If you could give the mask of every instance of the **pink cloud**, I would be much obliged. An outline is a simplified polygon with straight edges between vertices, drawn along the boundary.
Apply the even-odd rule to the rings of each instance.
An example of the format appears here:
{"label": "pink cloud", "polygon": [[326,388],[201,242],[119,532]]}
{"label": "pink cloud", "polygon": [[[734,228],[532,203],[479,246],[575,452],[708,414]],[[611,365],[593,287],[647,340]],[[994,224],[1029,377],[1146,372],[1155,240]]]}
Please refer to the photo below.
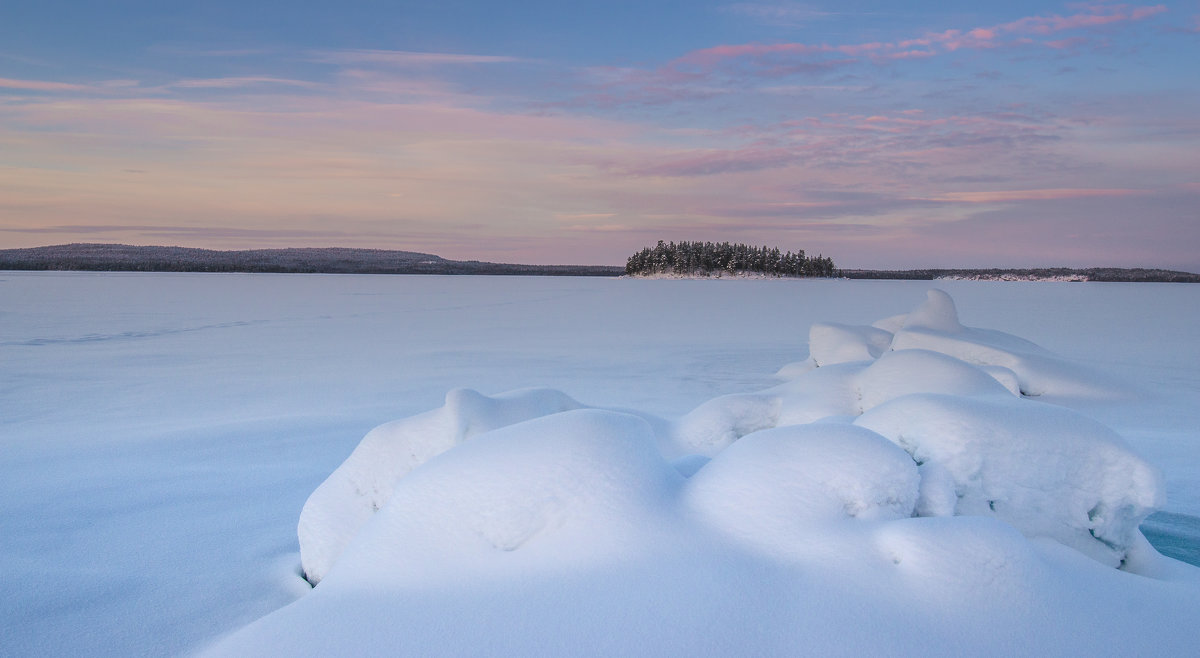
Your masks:
{"label": "pink cloud", "polygon": [[1149,6],[1130,8],[1125,5],[1108,6],[1096,5],[1089,8],[1089,12],[1063,16],[1058,15],[1025,17],[996,27],[997,30],[1014,33],[1030,33],[1043,35],[1066,30],[1101,26],[1124,22],[1138,21],[1168,11],[1164,5]]}
{"label": "pink cloud", "polygon": [[[1140,21],[1168,11],[1164,5],[1140,6],[1094,4],[1080,7],[1083,11],[1065,16],[1057,15],[1029,16],[998,25],[975,27],[967,30],[951,29],[893,42],[869,42],[837,45],[790,42],[770,44],[755,43],[743,44],[724,44],[691,52],[675,60],[668,68],[697,67],[710,70],[729,60],[757,60],[760,68],[768,73],[779,66],[777,58],[792,57],[820,58],[835,54],[874,61],[913,59],[935,56],[938,52],[952,52],[962,49],[981,49],[1030,45],[1038,42],[1030,36],[1045,36],[1064,31],[1093,28]],[[1046,43],[1059,49],[1069,42],[1061,40]]]}
{"label": "pink cloud", "polygon": [[[795,42],[722,44],[689,52],[657,69],[592,69],[599,80],[593,92],[576,97],[574,104],[603,107],[626,105],[662,105],[691,100],[710,98],[731,92],[751,79],[779,78],[797,74],[815,74],[862,62],[885,63],[929,58],[966,49],[1020,48],[1040,44],[1057,49],[1073,47],[1082,41],[1038,39],[1061,31],[1099,27],[1139,21],[1166,11],[1164,6],[1088,5],[1069,15],[1028,16],[1002,24],[928,33],[914,38],[841,44]],[[352,57],[407,60],[411,58],[421,61],[426,54],[354,51]]]}

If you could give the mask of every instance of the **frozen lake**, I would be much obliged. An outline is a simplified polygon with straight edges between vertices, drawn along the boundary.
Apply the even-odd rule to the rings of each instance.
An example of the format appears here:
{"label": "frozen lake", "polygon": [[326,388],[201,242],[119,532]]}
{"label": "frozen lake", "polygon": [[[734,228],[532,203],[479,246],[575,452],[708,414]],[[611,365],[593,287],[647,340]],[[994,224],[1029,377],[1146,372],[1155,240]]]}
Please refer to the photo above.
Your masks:
{"label": "frozen lake", "polygon": [[1112,427],[1166,476],[1167,502],[1159,524],[1185,526],[1200,513],[1200,286],[1165,284],[751,280],[678,281],[578,278],[44,273],[2,272],[0,284],[0,573],[6,574],[0,605],[6,655],[175,654],[192,651],[300,597],[308,587],[297,575],[296,522],[303,502],[375,425],[440,406],[448,390],[465,386],[489,394],[531,386],[554,387],[589,405],[632,408],[673,418],[716,396],[771,387],[778,367],[805,358],[808,326],[818,320],[862,324],[911,310],[933,286],[953,295],[963,324],[1014,333],[1123,384],[1121,400],[1058,400]]}

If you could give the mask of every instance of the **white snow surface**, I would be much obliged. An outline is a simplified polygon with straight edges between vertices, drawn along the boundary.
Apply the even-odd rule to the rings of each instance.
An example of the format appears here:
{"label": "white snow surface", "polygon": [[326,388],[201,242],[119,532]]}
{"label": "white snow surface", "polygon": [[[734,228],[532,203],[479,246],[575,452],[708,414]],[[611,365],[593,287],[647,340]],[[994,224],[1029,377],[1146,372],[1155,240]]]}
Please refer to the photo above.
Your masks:
{"label": "white snow surface", "polygon": [[1194,650],[1191,626],[1200,610],[1200,569],[1163,557],[1136,530],[1151,510],[1200,515],[1199,350],[1194,335],[1200,288],[1186,285],[937,282],[949,295],[918,282],[1,273],[0,443],[0,571],[7,576],[0,603],[4,655],[133,654],[295,655],[1078,654],[1186,654]]}

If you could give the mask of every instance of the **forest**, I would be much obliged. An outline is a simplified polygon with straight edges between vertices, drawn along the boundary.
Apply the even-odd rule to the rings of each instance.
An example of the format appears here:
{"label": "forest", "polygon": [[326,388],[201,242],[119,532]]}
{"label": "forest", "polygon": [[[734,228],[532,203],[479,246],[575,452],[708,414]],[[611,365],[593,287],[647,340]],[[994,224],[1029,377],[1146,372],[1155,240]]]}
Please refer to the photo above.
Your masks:
{"label": "forest", "polygon": [[808,258],[803,250],[782,252],[778,247],[759,247],[742,244],[703,242],[665,242],[660,240],[654,248],[645,248],[629,257],[625,270],[626,275],[641,275],[671,274],[690,276],[704,276],[748,273],[792,277],[832,277],[837,273],[832,259],[821,255]]}

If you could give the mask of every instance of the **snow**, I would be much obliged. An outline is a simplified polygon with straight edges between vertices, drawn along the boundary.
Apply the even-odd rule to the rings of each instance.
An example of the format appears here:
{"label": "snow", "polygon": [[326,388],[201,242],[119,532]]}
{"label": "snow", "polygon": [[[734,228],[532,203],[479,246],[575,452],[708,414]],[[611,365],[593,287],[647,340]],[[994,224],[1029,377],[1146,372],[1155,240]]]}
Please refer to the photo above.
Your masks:
{"label": "snow", "polygon": [[876,433],[849,424],[831,423],[779,427],[750,434],[720,453],[688,481],[685,505],[721,532],[750,536],[765,542],[778,542],[785,552],[797,548],[779,537],[790,527],[803,527],[815,521],[848,519],[889,520],[911,517],[917,501],[919,479],[917,467],[905,452]]}
{"label": "snow", "polygon": [[991,516],[1005,521],[1028,536],[1053,538],[1113,567],[1121,565],[1134,544],[1139,523],[1164,502],[1159,473],[1127,449],[1120,437],[1104,426],[1070,410],[1031,401],[1008,399],[987,400],[945,395],[922,394],[900,398],[864,414],[855,424],[877,431],[903,447],[919,464],[936,463],[952,475],[956,497],[955,514]]}
{"label": "snow", "polygon": [[470,389],[456,389],[448,392],[443,407],[413,417],[384,424],[369,432],[348,459],[309,497],[300,515],[298,532],[302,566],[310,583],[319,582],[350,540],[373,514],[387,504],[397,483],[414,468],[471,437],[526,420],[578,408],[580,404],[559,391],[544,389],[526,389],[490,398]]}
{"label": "snow", "polygon": [[[1158,556],[1135,528],[1152,508],[1164,509],[1143,526],[1185,541],[1200,510],[1199,349],[1193,331],[1200,287],[1148,284],[936,282],[946,296],[919,282],[2,273],[0,408],[0,568],[7,585],[0,599],[6,654],[409,654],[794,654],[1050,654],[1189,653],[1200,600],[1200,569]],[[300,577],[301,560],[319,584],[312,590]],[[803,361],[807,327],[814,358]]]}

